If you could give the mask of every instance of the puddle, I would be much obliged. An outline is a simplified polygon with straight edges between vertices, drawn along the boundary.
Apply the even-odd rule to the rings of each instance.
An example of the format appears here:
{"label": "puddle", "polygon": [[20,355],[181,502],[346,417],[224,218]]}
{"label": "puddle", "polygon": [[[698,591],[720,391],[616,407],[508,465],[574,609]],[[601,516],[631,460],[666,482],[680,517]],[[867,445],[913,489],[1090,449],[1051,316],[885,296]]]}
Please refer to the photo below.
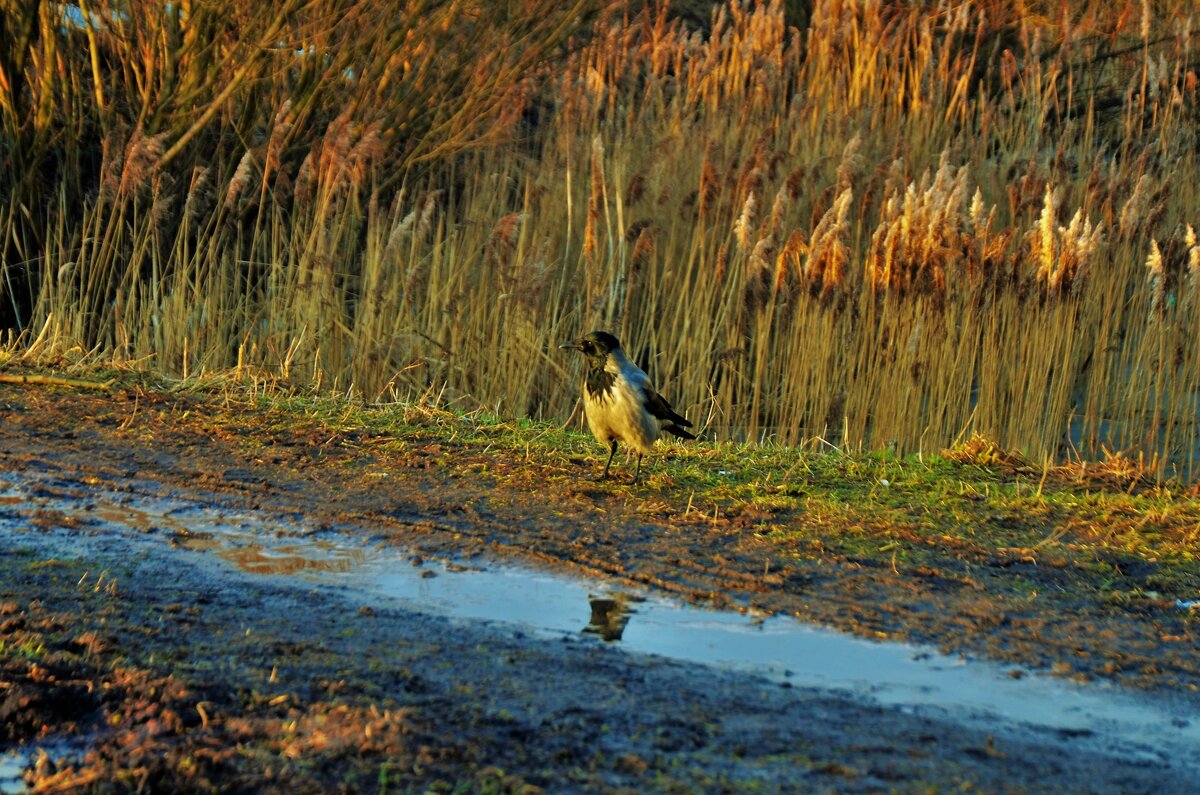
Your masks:
{"label": "puddle", "polygon": [[1200,752],[1200,724],[1184,713],[1108,685],[1085,685],[1027,672],[1019,680],[1012,677],[1013,666],[968,660],[911,644],[869,641],[783,617],[757,618],[734,612],[705,610],[643,593],[623,593],[600,581],[581,580],[509,566],[489,566],[488,570],[453,571],[437,565],[435,577],[422,577],[419,570],[389,550],[379,550],[350,577],[329,578],[355,588],[397,598],[416,609],[457,617],[520,624],[546,636],[585,632],[612,641],[628,650],[755,673],[792,686],[847,691],[911,711],[946,710],[980,719],[999,718],[1051,728],[1072,737],[1104,733],[1128,741],[1131,753],[1140,748],[1149,760],[1172,746]]}
{"label": "puddle", "polygon": [[998,719],[1047,728],[1130,758],[1160,761],[1195,758],[1200,751],[1200,721],[1167,701],[1103,684],[1085,685],[1024,671],[1014,679],[1014,666],[944,655],[926,646],[865,640],[784,617],[762,617],[702,609],[594,579],[575,578],[508,565],[490,564],[485,568],[422,561],[397,548],[355,543],[348,539],[317,538],[289,520],[277,527],[257,516],[220,513],[205,504],[139,497],[136,508],[123,515],[122,494],[106,502],[91,488],[82,507],[52,496],[55,490],[42,487],[22,510],[52,509],[103,524],[105,530],[146,537],[147,528],[163,529],[172,544],[194,553],[215,554],[241,570],[260,575],[292,575],[354,591],[357,599],[396,600],[400,606],[457,620],[503,621],[540,637],[589,636],[630,651],[754,673],[784,685],[846,692],[909,712],[988,724]]}
{"label": "puddle", "polygon": [[37,763],[44,754],[51,765],[79,755],[83,753],[83,743],[74,739],[52,739],[41,743],[36,742],[0,751],[0,795],[16,795],[33,791],[26,783],[24,776],[26,770]]}
{"label": "puddle", "polygon": [[23,772],[30,762],[30,758],[19,750],[0,752],[0,793],[7,795],[26,792],[27,788],[23,776]]}
{"label": "puddle", "polygon": [[263,545],[257,536],[242,532],[213,533],[177,535],[171,540],[180,547],[196,551],[211,551],[243,571],[256,574],[290,575],[311,572],[350,572],[367,561],[368,554],[365,549],[345,546],[319,539],[296,543],[280,543],[276,545]]}

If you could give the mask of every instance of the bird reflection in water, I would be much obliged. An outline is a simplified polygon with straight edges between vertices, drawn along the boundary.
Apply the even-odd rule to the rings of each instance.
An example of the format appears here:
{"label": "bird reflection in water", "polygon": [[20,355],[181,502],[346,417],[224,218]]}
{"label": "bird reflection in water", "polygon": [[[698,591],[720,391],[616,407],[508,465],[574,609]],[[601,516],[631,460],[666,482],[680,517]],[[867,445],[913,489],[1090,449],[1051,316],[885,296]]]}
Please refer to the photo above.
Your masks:
{"label": "bird reflection in water", "polygon": [[629,603],[643,600],[623,594],[597,596],[589,595],[591,615],[588,625],[581,631],[587,634],[598,635],[602,640],[611,642],[620,640],[631,615],[635,610]]}

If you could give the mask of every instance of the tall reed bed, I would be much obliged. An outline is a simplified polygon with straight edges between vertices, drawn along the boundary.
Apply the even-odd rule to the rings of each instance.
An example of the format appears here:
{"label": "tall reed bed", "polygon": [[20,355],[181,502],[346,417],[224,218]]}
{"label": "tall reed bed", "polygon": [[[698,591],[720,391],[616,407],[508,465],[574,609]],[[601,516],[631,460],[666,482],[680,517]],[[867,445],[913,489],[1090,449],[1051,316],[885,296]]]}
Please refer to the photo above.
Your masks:
{"label": "tall reed bed", "polygon": [[1200,359],[1197,61],[1188,3],[1028,4],[1020,15],[998,0],[940,4],[817,1],[799,28],[780,2],[717,5],[705,30],[691,30],[662,6],[570,8],[528,0],[515,20],[485,3],[445,2],[391,20],[368,4],[296,1],[282,11],[227,1],[245,23],[231,26],[181,3],[143,21],[80,5],[86,24],[37,23],[5,102],[4,156],[27,166],[3,178],[11,198],[0,210],[8,326],[106,355],[146,359],[176,374],[235,366],[263,368],[369,398],[430,394],[515,414],[562,417],[571,412],[578,374],[556,344],[589,328],[611,328],[674,398],[716,436],[933,450],[975,430],[1035,456],[1129,448],[1189,475],[1197,468]]}

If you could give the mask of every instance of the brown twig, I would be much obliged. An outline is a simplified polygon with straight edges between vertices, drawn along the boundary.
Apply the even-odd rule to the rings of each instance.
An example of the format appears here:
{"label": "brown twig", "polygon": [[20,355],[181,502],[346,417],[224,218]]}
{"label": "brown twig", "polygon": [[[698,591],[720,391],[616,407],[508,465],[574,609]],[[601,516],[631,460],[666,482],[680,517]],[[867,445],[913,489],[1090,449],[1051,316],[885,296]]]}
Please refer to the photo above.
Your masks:
{"label": "brown twig", "polygon": [[33,385],[51,385],[106,390],[112,387],[117,379],[111,379],[102,382],[61,376],[37,374],[16,374],[0,373],[0,383],[24,384]]}

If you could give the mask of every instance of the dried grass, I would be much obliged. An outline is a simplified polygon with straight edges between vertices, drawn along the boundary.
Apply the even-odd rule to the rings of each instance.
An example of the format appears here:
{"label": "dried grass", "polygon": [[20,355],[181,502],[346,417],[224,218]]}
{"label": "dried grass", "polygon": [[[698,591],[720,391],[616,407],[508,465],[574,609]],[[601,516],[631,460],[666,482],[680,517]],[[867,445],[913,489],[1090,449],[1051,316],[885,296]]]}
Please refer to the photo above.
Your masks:
{"label": "dried grass", "polygon": [[[0,176],[10,200],[0,206],[5,323],[18,331],[49,325],[56,347],[144,361],[189,375],[238,365],[365,396],[443,394],[448,401],[543,417],[568,414],[579,374],[555,352],[557,343],[592,326],[612,327],[684,411],[711,416],[707,432],[716,438],[829,439],[842,446],[934,450],[975,431],[1027,456],[1104,458],[1106,448],[1141,453],[1159,475],[1200,467],[1200,251],[1194,235],[1200,83],[1182,0],[1124,25],[1118,9],[1059,8],[1019,15],[994,0],[970,0],[939,16],[906,4],[815,2],[806,30],[789,28],[782,2],[719,4],[706,31],[689,30],[663,6],[601,9],[585,30],[583,7],[528,0],[515,27],[485,5],[453,1],[420,18],[383,18],[372,4],[352,3],[333,16],[322,0],[277,7],[228,0],[182,31],[160,5],[134,17],[143,40],[169,43],[148,55],[103,30],[59,32],[60,69],[45,69],[37,41],[24,53],[18,89],[0,93],[5,150],[52,164],[55,181],[36,191],[18,168]],[[137,64],[145,56],[179,81],[148,92],[125,80],[134,67],[93,78],[92,51],[100,63]],[[222,50],[195,39],[229,9],[243,21]],[[277,49],[279,40],[307,41],[304,52]],[[102,2],[92,11],[104,20],[120,9]]]}

